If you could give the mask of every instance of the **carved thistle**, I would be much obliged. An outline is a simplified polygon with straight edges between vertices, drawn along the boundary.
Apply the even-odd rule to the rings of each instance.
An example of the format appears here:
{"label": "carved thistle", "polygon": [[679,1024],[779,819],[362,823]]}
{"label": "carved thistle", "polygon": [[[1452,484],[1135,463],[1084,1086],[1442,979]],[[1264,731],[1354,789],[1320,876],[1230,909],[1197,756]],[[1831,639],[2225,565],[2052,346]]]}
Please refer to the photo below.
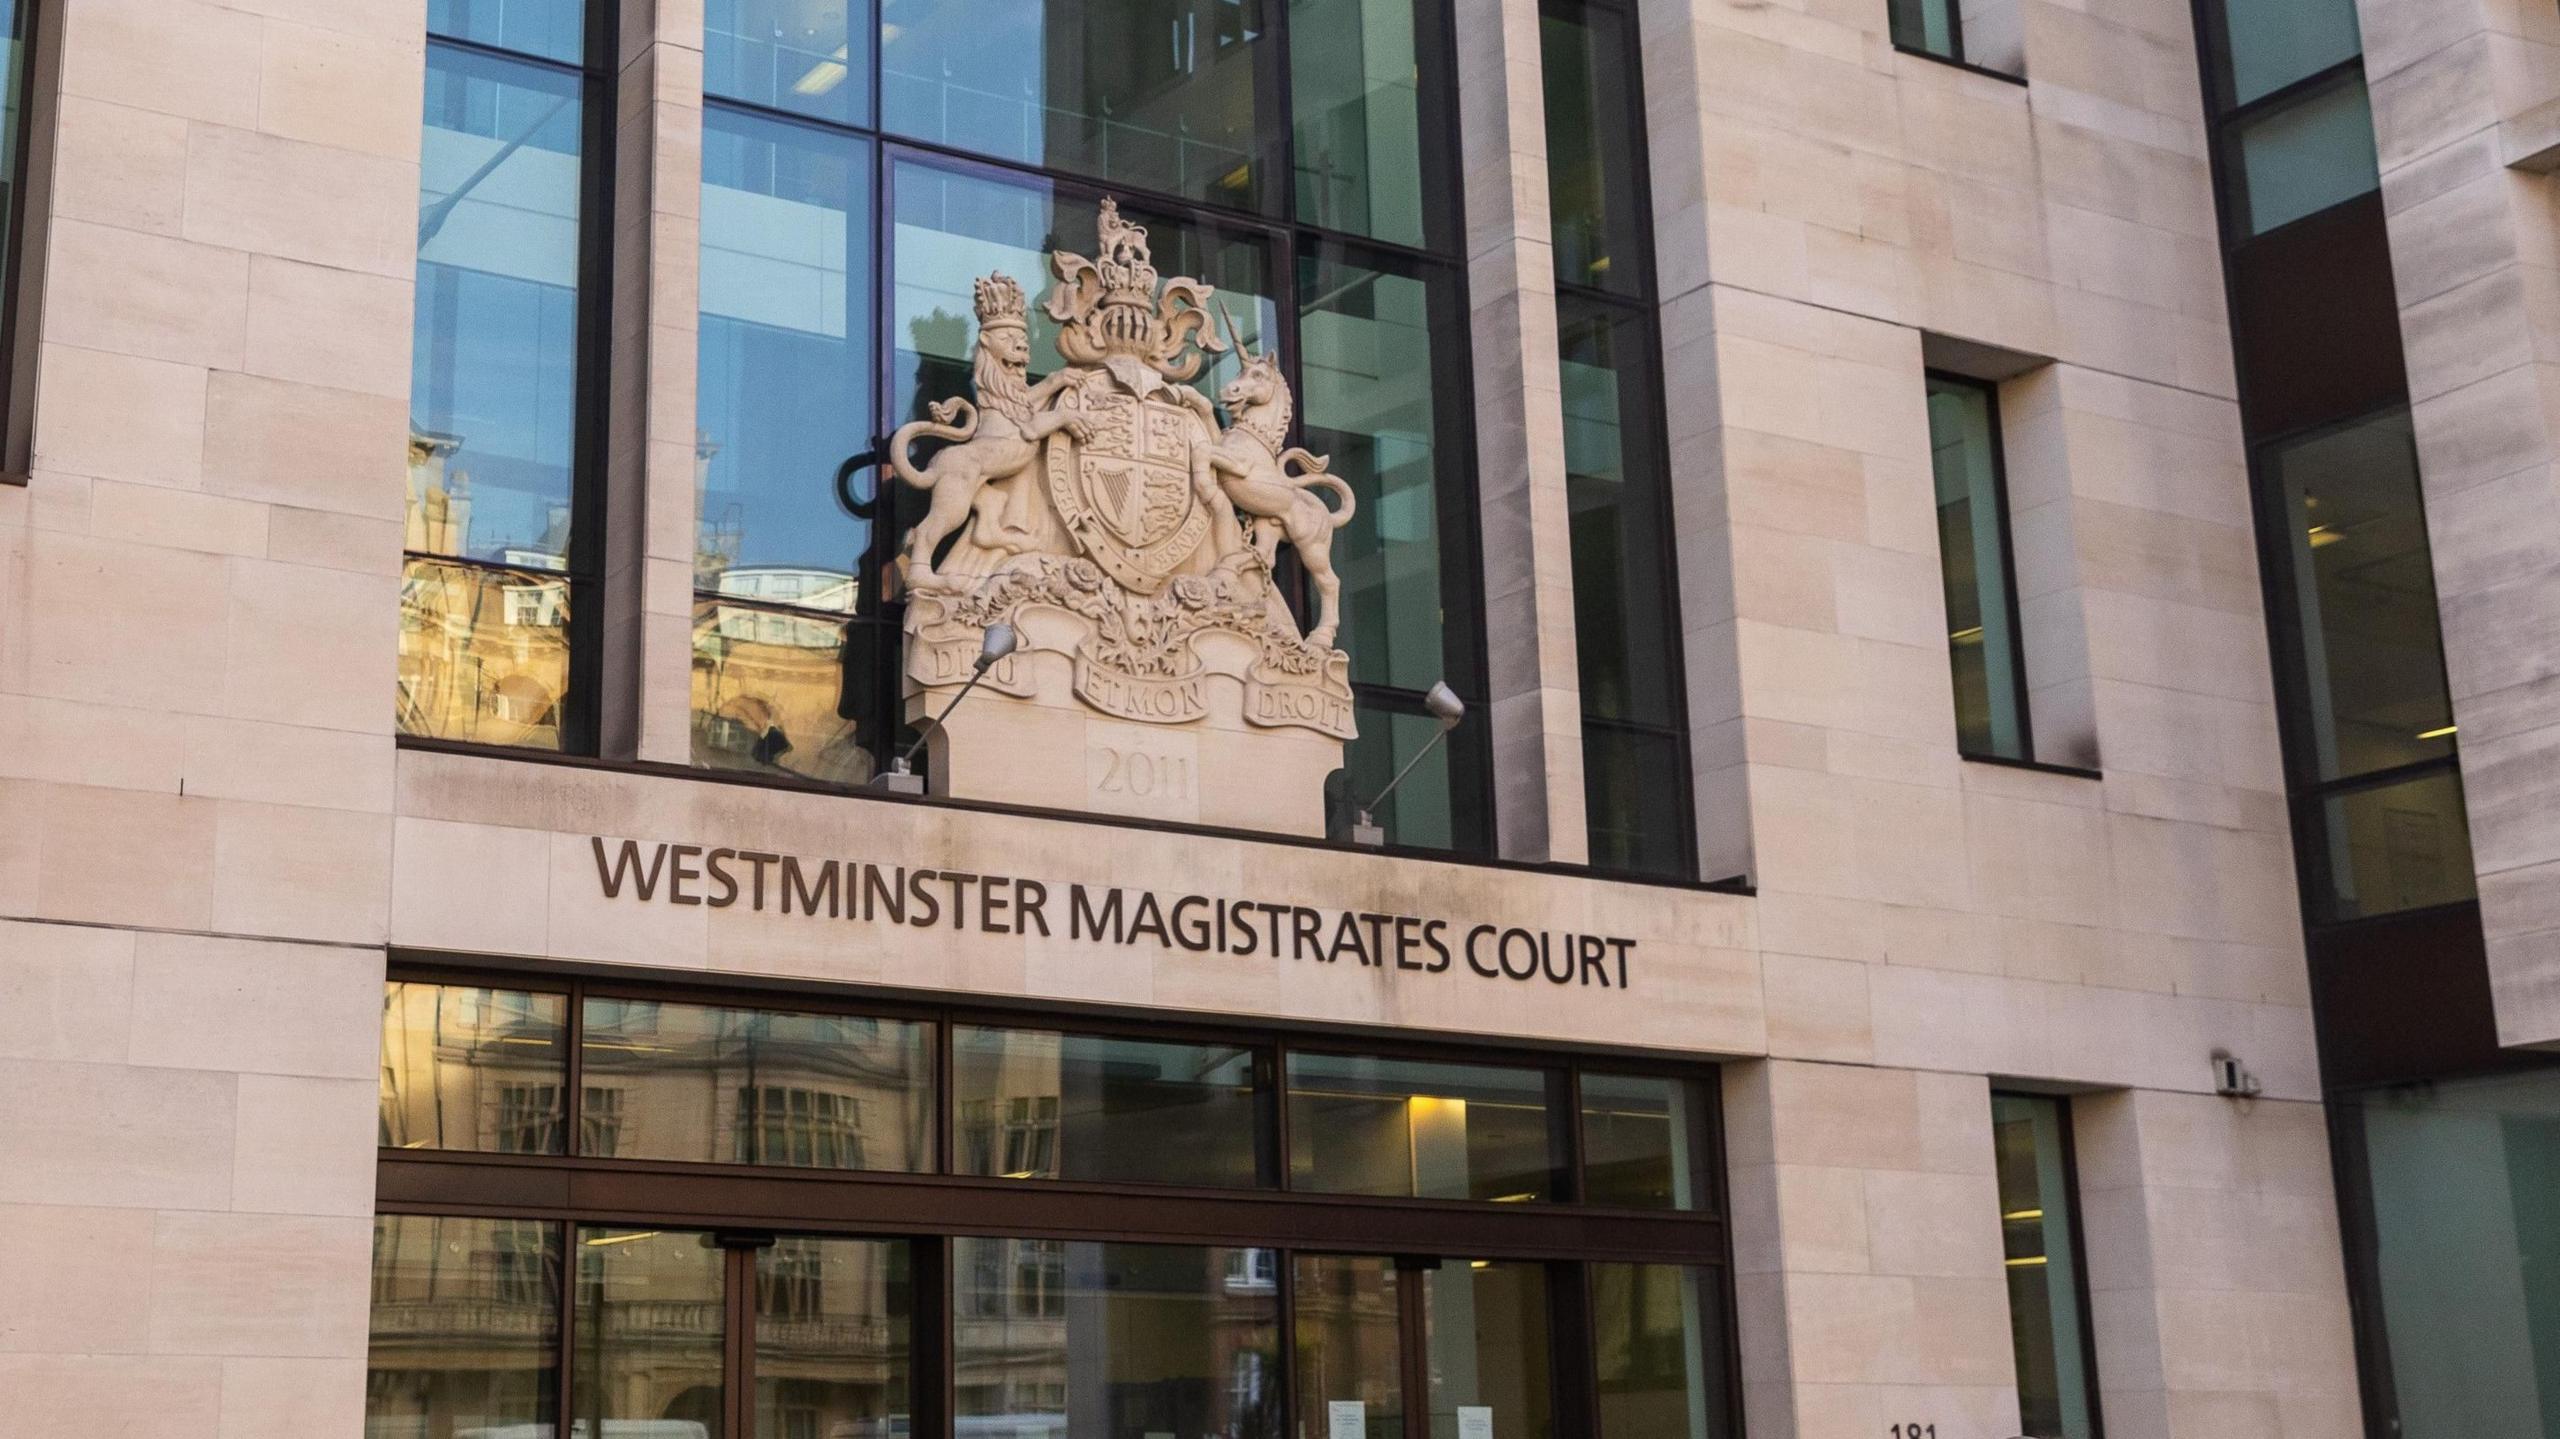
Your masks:
{"label": "carved thistle", "polygon": [[[1028,315],[1020,284],[1001,273],[977,280],[973,396],[929,404],[930,418],[901,426],[888,449],[895,474],[931,495],[927,516],[911,530],[900,564],[909,589],[909,683],[932,688],[964,677],[987,625],[1014,623],[1026,650],[1065,655],[1079,701],[1114,718],[1175,725],[1208,718],[1219,708],[1220,686],[1240,686],[1243,721],[1354,737],[1347,657],[1337,649],[1340,586],[1330,560],[1331,535],[1352,517],[1353,493],[1319,458],[1287,444],[1294,399],[1275,356],[1245,349],[1231,317],[1214,308],[1212,287],[1190,278],[1160,279],[1144,232],[1103,200],[1094,257],[1055,251],[1043,312],[1056,323],[1059,370],[1033,385]],[[1321,607],[1315,628],[1302,636],[1271,578],[1284,540],[1310,575]],[[1234,350],[1242,369],[1218,394],[1226,419],[1191,383],[1215,356]],[[1037,691],[1036,666],[1008,665],[989,675],[989,686],[1022,695]],[[925,439],[942,444],[921,467],[913,451]]]}

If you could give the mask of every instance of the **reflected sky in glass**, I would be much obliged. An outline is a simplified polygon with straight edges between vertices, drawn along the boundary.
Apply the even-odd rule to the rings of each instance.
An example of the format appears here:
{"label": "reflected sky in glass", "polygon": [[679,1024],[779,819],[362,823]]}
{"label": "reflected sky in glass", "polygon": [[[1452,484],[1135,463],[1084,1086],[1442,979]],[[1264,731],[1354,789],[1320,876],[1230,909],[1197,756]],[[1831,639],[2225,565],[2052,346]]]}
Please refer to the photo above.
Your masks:
{"label": "reflected sky in glass", "polygon": [[[576,429],[580,160],[579,82],[545,68],[431,45],[426,74],[411,419],[413,429],[444,451],[441,482],[452,503],[452,537],[439,552],[530,567],[565,569]],[[413,466],[413,487],[429,472]]]}

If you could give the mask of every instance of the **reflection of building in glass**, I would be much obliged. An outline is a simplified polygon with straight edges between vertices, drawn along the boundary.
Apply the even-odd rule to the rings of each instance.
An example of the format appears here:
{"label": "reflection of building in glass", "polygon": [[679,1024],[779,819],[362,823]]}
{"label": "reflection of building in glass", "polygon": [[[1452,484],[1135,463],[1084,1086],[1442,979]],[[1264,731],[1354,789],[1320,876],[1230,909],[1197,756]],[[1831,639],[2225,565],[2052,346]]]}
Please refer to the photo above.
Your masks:
{"label": "reflection of building in glass", "polygon": [[402,733],[478,742],[556,748],[569,673],[567,511],[558,509],[544,535],[532,544],[503,547],[499,564],[456,559],[470,530],[471,488],[469,472],[446,468],[459,443],[450,437],[412,434],[405,523],[398,679],[398,722]]}

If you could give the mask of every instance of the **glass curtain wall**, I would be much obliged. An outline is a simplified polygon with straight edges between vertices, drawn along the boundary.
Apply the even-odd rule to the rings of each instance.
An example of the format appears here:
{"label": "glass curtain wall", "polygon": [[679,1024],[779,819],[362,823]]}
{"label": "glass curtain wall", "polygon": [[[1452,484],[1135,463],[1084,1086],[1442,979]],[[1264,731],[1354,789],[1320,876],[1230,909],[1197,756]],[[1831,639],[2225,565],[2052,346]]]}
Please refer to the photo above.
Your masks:
{"label": "glass curtain wall", "polygon": [[2560,1072],[2545,1072],[2411,1085],[2342,1098],[2342,1148],[2371,1190],[2366,1262],[2382,1302],[2369,1318],[2389,1356],[2389,1392],[2396,1409],[2392,1432],[2413,1439],[2560,1433]]}
{"label": "glass curtain wall", "polygon": [[1671,546],[1673,526],[1652,274],[1637,26],[1630,9],[1602,0],[1547,0],[1541,7],[1541,43],[1564,422],[1589,856],[1595,868],[1687,877],[1695,874],[1695,850],[1677,600]]}
{"label": "glass curtain wall", "polygon": [[[2260,537],[2306,911],[2314,924],[2340,923],[2467,901],[2476,893],[2411,416],[2396,364],[2390,390],[2344,403],[2294,407],[2270,426],[2243,375]],[[2354,5],[2345,0],[2222,0],[2204,6],[2207,92],[2215,111],[2225,240],[2233,259],[2235,315],[2264,331],[2279,306],[2260,290],[2289,281],[2252,262],[2277,247],[2297,260],[2295,236],[2311,233],[2332,251],[2343,243],[2331,230],[2379,187]],[[2331,365],[2334,357],[2243,326],[2244,350],[2310,370]],[[2366,280],[2387,312],[2392,276],[2378,262]]]}
{"label": "glass curtain wall", "polygon": [[[694,691],[696,762],[844,785],[863,782],[903,738],[897,553],[923,498],[882,480],[881,436],[972,384],[973,279],[1000,271],[1032,297],[1033,379],[1054,368],[1054,322],[1039,308],[1054,251],[1090,251],[1103,197],[1148,231],[1155,266],[1212,283],[1247,346],[1277,352],[1297,391],[1302,441],[1354,487],[1359,515],[1334,541],[1361,728],[1342,787],[1372,794],[1432,730],[1421,696],[1444,678],[1468,701],[1483,699],[1465,350],[1445,18],[1438,0],[1124,0],[1104,5],[936,0],[714,0],[707,22]],[[1481,723],[1469,724],[1380,816],[1400,843],[1481,850],[1489,832]],[[1229,354],[1191,382],[1211,397],[1240,364]]]}
{"label": "glass curtain wall", "polygon": [[[1732,1432],[1713,1077],[1530,1054],[1476,1059],[1305,1050],[1273,1033],[1063,1032],[941,1009],[882,1015],[573,980],[545,990],[463,977],[393,977],[386,991],[368,1434],[523,1436],[565,1432],[669,1439],[1147,1439],[1154,1435],[1395,1439],[1719,1439]],[[1367,1254],[1291,1248],[1319,1236],[1374,1246]]]}
{"label": "glass curtain wall", "polygon": [[590,16],[582,0],[439,0],[429,8],[417,246],[417,281],[397,701],[400,733],[483,744],[584,751],[593,747],[591,685],[595,566],[596,408],[587,403],[600,351],[600,228],[590,222],[607,178],[595,132],[609,109],[608,82],[592,71],[591,57],[605,52],[609,15]]}

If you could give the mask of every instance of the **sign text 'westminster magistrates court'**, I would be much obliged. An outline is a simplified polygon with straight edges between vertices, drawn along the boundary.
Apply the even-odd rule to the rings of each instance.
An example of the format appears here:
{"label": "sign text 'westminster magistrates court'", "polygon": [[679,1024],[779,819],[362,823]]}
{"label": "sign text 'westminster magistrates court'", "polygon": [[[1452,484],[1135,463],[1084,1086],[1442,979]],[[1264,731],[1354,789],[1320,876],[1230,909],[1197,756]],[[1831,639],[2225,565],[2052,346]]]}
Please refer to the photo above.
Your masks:
{"label": "sign text 'westminster magistrates court'", "polygon": [[1153,944],[1169,951],[1393,968],[1431,974],[1463,972],[1484,979],[1622,989],[1630,987],[1637,940],[1422,916],[1353,911],[1330,912],[1291,903],[1185,894],[1166,900],[1151,891],[1074,883],[1059,887],[1030,878],[794,856],[733,848],[591,837],[597,877],[605,899],[722,909],[738,907],[820,919],[1066,939],[1123,946]]}

